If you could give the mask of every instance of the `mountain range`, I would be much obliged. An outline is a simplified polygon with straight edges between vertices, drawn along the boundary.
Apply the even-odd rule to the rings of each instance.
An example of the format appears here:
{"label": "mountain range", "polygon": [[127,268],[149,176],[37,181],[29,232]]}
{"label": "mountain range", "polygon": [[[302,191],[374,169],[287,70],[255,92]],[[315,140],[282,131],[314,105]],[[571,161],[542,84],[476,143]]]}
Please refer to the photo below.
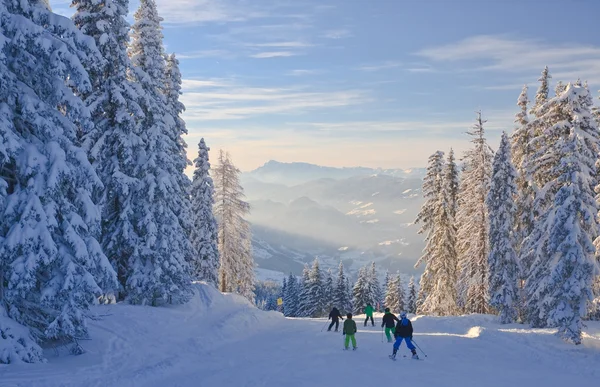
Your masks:
{"label": "mountain range", "polygon": [[421,186],[425,169],[403,170],[399,169],[345,168],[324,167],[305,163],[283,163],[271,161],[258,169],[242,174],[242,184],[252,209],[249,219],[252,224],[254,256],[259,268],[286,273],[301,274],[303,266],[318,257],[323,267],[335,270],[341,259],[352,275],[361,267],[375,260],[380,270],[400,271],[408,274],[417,273],[413,267],[423,248],[423,237],[417,234],[418,228],[412,224],[422,203]]}

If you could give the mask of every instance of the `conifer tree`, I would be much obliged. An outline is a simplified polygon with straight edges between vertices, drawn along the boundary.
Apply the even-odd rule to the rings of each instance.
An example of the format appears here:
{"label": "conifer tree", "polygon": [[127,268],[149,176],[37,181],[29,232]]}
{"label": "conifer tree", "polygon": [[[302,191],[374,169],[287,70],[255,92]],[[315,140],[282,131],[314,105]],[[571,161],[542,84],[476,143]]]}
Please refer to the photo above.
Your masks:
{"label": "conifer tree", "polygon": [[398,313],[402,312],[405,308],[404,295],[404,290],[401,283],[401,278],[399,272],[395,275],[390,277],[386,287],[385,303],[385,307],[390,309],[391,313]]}
{"label": "conifer tree", "polygon": [[367,304],[371,303],[371,295],[372,295],[370,287],[369,280],[370,275],[369,271],[366,267],[362,267],[359,271],[357,280],[353,288],[353,302],[354,314],[362,314]]}
{"label": "conifer tree", "polygon": [[419,293],[417,301],[417,308],[420,310],[428,295],[433,289],[435,281],[435,273],[431,271],[432,266],[428,264],[435,248],[434,242],[431,239],[434,232],[436,218],[440,201],[440,193],[443,187],[444,173],[444,153],[439,150],[429,157],[427,172],[423,182],[423,186],[422,190],[425,201],[416,219],[415,223],[423,223],[418,233],[428,233],[425,240],[426,246],[422,255],[414,266],[417,267],[422,264],[425,264],[425,270],[421,277]]}
{"label": "conifer tree", "polygon": [[97,194],[102,205],[102,230],[101,243],[118,275],[121,290],[117,295],[117,299],[122,300],[126,297],[125,289],[130,274],[129,261],[138,256],[141,238],[138,234],[141,219],[137,218],[132,206],[137,197],[136,187],[140,184],[143,171],[140,161],[145,158],[144,144],[140,134],[140,123],[144,113],[138,103],[142,90],[127,78],[132,66],[127,51],[130,27],[126,19],[128,11],[128,0],[109,0],[102,2],[90,0],[76,0],[71,4],[77,9],[72,19],[80,30],[93,38],[105,61],[90,66],[89,70],[93,88],[87,93],[83,93],[84,102],[90,108],[94,125],[91,130],[81,133],[81,140],[104,186]]}
{"label": "conifer tree", "polygon": [[195,255],[191,262],[192,270],[192,278],[199,280],[203,280],[217,287],[218,281],[218,268],[219,264],[218,243],[218,230],[216,221],[213,210],[214,202],[214,185],[210,173],[209,152],[210,148],[206,146],[203,137],[199,144],[199,150],[198,157],[194,160],[195,168],[191,192],[193,221],[192,225],[191,238],[192,244],[195,249]]}
{"label": "conifer tree", "polygon": [[324,306],[323,315],[327,315],[334,305],[333,304],[333,300],[334,284],[331,269],[328,269],[325,274],[324,287],[324,291],[323,302]]}
{"label": "conifer tree", "polygon": [[548,327],[557,327],[560,336],[577,344],[581,343],[582,318],[593,295],[592,289],[594,278],[598,271],[593,240],[599,234],[596,216],[598,209],[594,197],[593,188],[597,181],[596,163],[599,140],[598,128],[591,114],[591,101],[588,91],[582,86],[568,84],[564,93],[547,102],[541,111],[546,113],[537,118],[540,125],[546,127],[537,155],[537,160],[545,160],[531,166],[534,173],[545,173],[549,181],[541,189],[535,204],[544,209],[539,211],[540,218],[536,223],[535,235],[540,237],[536,243],[531,245],[532,264],[526,284],[528,317],[533,326]]}
{"label": "conifer tree", "polygon": [[370,302],[374,309],[380,308],[383,302],[384,295],[379,282],[375,262],[372,262],[368,278],[370,298]]}
{"label": "conifer tree", "polygon": [[136,188],[136,198],[133,209],[140,218],[138,233],[141,237],[139,244],[144,247],[139,254],[129,259],[128,267],[130,271],[127,279],[126,290],[128,300],[133,303],[157,305],[164,302],[182,303],[191,298],[190,263],[195,256],[190,240],[190,204],[188,196],[189,182],[183,172],[187,162],[181,150],[181,133],[175,134],[174,124],[175,118],[171,114],[180,107],[170,106],[166,94],[166,70],[161,20],[154,0],[141,0],[140,6],[134,15],[135,22],[132,29],[132,41],[129,52],[133,66],[133,78],[143,92],[138,99],[144,115],[141,125],[140,136],[144,145],[145,157],[142,161],[140,183]]}
{"label": "conifer tree", "polygon": [[93,86],[86,69],[104,62],[92,39],[83,35],[69,19],[52,13],[46,5],[37,1],[5,1],[0,3],[0,215],[0,344],[3,348],[0,363],[42,361],[42,352],[22,326],[26,326],[35,339],[40,341],[53,339],[69,342],[88,336],[86,322],[90,305],[96,303],[100,295],[117,289],[116,276],[97,239],[100,229],[99,207],[94,202],[92,193],[103,186],[77,139],[77,132],[89,132],[93,126],[89,110],[79,96],[89,93]]}
{"label": "conifer tree", "polygon": [[350,284],[350,280],[347,276],[345,279],[345,285],[346,301],[347,303],[344,309],[346,313],[350,313],[353,309],[353,289]]}
{"label": "conifer tree", "polygon": [[222,292],[233,292],[243,295],[249,299],[253,299],[252,290],[254,279],[254,263],[251,248],[251,239],[250,224],[243,218],[250,212],[250,206],[245,200],[243,189],[240,184],[240,170],[234,166],[228,154],[220,150],[218,163],[214,170],[215,196],[214,212],[217,219],[218,231],[218,249],[220,258],[219,275],[219,287]]}
{"label": "conifer tree", "polygon": [[297,312],[299,299],[298,298],[298,293],[299,289],[297,280],[296,276],[295,276],[290,273],[287,282],[285,290],[283,297],[283,303],[284,315],[287,317],[296,317],[298,316]]}
{"label": "conifer tree", "polygon": [[514,200],[517,196],[517,191],[515,183],[516,173],[511,161],[511,152],[510,145],[507,135],[503,132],[499,149],[494,158],[492,177],[487,200],[490,227],[489,232],[489,243],[490,247],[489,260],[489,281],[490,305],[500,312],[500,322],[504,324],[516,322],[519,297],[518,281],[519,277],[519,270],[514,236],[516,209]]}
{"label": "conifer tree", "polygon": [[449,153],[445,167],[445,172],[443,181],[446,186],[446,190],[447,196],[445,200],[448,204],[448,213],[454,220],[458,209],[459,181],[459,171],[455,161],[454,150],[451,148]]}
{"label": "conifer tree", "polygon": [[310,310],[311,306],[310,304],[311,300],[310,295],[310,289],[308,285],[310,282],[310,269],[307,263],[304,266],[302,277],[299,284],[297,309],[296,313],[297,317],[310,317]]}
{"label": "conifer tree", "polygon": [[417,308],[416,304],[417,296],[417,292],[415,287],[414,278],[412,275],[408,286],[408,298],[407,302],[406,309],[408,313],[417,313]]}
{"label": "conifer tree", "polygon": [[465,163],[459,197],[459,210],[457,214],[457,251],[459,259],[459,279],[458,283],[459,301],[467,313],[487,313],[489,309],[488,304],[488,284],[489,222],[486,201],[489,186],[493,153],[486,140],[481,113],[478,112],[476,122],[472,130],[468,134],[472,137],[473,148],[467,151],[463,159]]}
{"label": "conifer tree", "polygon": [[307,317],[321,317],[324,312],[324,307],[323,302],[324,298],[323,285],[323,278],[317,257],[315,259],[309,273],[308,282],[305,283],[306,293],[307,297],[305,307],[305,313]]}
{"label": "conifer tree", "polygon": [[344,267],[342,261],[340,261],[337,277],[335,283],[333,301],[333,305],[339,309],[341,313],[345,313],[352,312],[351,303],[351,299],[348,292],[347,285],[347,278],[344,272]]}
{"label": "conifer tree", "polygon": [[[537,117],[540,116],[540,108],[545,104],[548,99],[549,95],[549,80],[553,78],[549,73],[547,65],[542,72],[540,78],[537,80],[541,83],[537,91],[534,105],[529,112]],[[533,134],[538,136],[538,130]]]}

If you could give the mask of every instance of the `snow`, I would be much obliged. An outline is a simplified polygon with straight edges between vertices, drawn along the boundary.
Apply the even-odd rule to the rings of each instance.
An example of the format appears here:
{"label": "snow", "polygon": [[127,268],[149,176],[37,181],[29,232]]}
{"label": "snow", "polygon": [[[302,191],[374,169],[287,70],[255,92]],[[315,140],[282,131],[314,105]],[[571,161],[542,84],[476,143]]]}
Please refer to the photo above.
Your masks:
{"label": "snow", "polygon": [[[424,361],[414,361],[400,356],[397,362],[390,362],[391,344],[381,342],[380,314],[375,314],[376,327],[363,327],[364,316],[356,316],[358,351],[342,352],[342,334],[320,330],[327,324],[326,319],[309,319],[283,318],[280,313],[258,311],[239,295],[222,295],[209,286],[200,284],[195,286],[195,294],[189,304],[169,308],[117,305],[99,307],[97,311],[106,316],[89,324],[93,340],[82,342],[87,354],[79,356],[67,355],[63,349],[59,358],[47,350],[48,364],[0,366],[0,379],[3,387],[29,386],[59,387],[82,386],[90,387],[111,386],[129,387],[188,386],[246,386],[371,385],[378,375],[386,375],[406,385],[423,386],[498,387],[536,385],[548,387],[577,385],[594,386],[600,375],[600,322],[588,322],[582,346],[575,346],[565,343],[554,335],[555,330],[539,330],[520,325],[499,325],[492,316],[474,315],[455,317],[412,317],[416,343],[428,354]],[[409,355],[403,343],[398,355]]]}

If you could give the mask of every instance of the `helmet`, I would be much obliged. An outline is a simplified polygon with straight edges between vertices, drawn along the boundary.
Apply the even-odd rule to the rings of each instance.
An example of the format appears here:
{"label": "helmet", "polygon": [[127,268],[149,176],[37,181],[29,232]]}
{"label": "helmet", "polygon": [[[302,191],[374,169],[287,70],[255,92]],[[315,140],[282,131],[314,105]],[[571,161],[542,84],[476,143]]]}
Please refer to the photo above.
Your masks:
{"label": "helmet", "polygon": [[385,313],[389,313],[390,311],[390,309],[389,308],[385,308]]}
{"label": "helmet", "polygon": [[401,318],[405,318],[407,317],[407,313],[405,312],[401,312],[400,315]]}

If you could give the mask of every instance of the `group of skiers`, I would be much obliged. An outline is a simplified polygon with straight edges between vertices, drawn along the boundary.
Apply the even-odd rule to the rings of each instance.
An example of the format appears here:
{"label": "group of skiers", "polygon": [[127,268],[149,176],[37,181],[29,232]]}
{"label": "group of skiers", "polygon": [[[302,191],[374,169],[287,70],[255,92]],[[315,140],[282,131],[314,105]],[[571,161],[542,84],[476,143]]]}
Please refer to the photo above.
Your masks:
{"label": "group of skiers", "polygon": [[[385,312],[381,324],[382,329],[385,329],[385,333],[388,343],[394,342],[393,347],[393,353],[389,357],[395,361],[397,351],[404,340],[411,353],[413,359],[419,359],[416,351],[416,347],[412,344],[413,329],[411,321],[407,317],[406,312],[400,312],[400,320],[391,312],[389,308],[385,308]],[[352,313],[347,313],[343,326],[343,335],[345,336],[344,349],[348,351],[350,342],[352,342],[353,350],[357,349],[355,334],[357,330],[356,322],[352,318]],[[339,310],[334,306],[327,318],[332,320],[328,328],[329,332],[335,324],[335,332],[338,332],[339,320],[344,320]],[[375,326],[373,318],[374,308],[368,303],[364,311],[366,318],[363,325],[366,326],[370,318],[372,326]],[[394,336],[395,341],[391,338],[392,331]]]}

